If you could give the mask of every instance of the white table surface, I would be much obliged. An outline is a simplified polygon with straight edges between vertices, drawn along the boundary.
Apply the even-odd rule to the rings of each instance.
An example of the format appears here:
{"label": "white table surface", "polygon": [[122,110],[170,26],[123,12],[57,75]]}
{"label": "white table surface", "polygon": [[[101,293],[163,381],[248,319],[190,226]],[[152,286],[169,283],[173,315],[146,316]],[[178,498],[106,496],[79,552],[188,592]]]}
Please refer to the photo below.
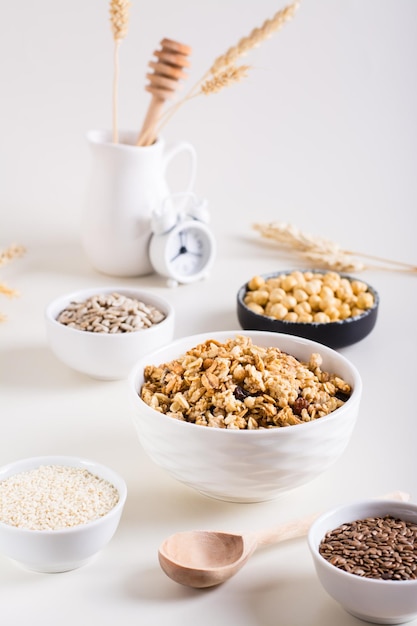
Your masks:
{"label": "white table surface", "polygon": [[[126,381],[100,382],[76,373],[57,361],[46,343],[43,309],[52,298],[77,288],[115,284],[141,286],[169,298],[177,312],[176,337],[202,331],[238,329],[234,295],[252,274],[305,266],[301,260],[264,243],[251,227],[254,221],[286,220],[308,232],[337,240],[345,247],[416,264],[416,94],[415,76],[417,5],[411,1],[392,2],[305,2],[293,24],[259,50],[251,80],[209,102],[197,101],[167,131],[167,140],[187,139],[195,143],[199,157],[198,192],[208,197],[219,249],[214,269],[207,281],[170,290],[158,275],[116,280],[92,270],[80,245],[79,226],[89,155],[83,136],[89,127],[107,126],[109,76],[100,65],[110,46],[101,4],[76,2],[63,6],[43,0],[44,21],[37,17],[33,2],[10,4],[0,28],[1,64],[8,87],[0,105],[4,126],[0,150],[0,247],[16,241],[27,248],[25,256],[0,270],[0,280],[19,290],[21,296],[10,301],[0,295],[0,309],[8,318],[0,327],[0,464],[35,454],[78,454],[107,464],[125,476],[129,496],[119,529],[110,544],[90,563],[76,571],[55,575],[31,574],[0,555],[0,616],[4,626],[90,624],[216,626],[351,626],[360,622],[343,611],[319,586],[305,539],[257,551],[245,568],[224,586],[200,592],[175,585],[159,568],[156,550],[163,539],[178,530],[197,529],[251,530],[286,521],[351,500],[403,489],[417,502],[415,378],[417,275],[369,269],[360,275],[380,292],[381,305],[376,327],[368,338],[341,351],[354,362],[363,377],[364,391],[358,422],[348,449],[332,469],[309,484],[270,502],[241,505],[211,500],[174,481],[150,461],[141,448],[132,423]],[[191,3],[179,0],[175,10],[165,1],[137,8],[132,28],[140,28],[146,11],[148,28],[141,39],[125,41],[126,72],[138,72],[131,58],[136,51],[144,63],[162,35],[189,41],[202,65],[276,10],[276,3]],[[125,79],[126,103],[122,109],[128,126],[135,126],[148,101],[134,108],[138,87]],[[282,61],[276,74],[270,55]],[[210,33],[219,28],[215,49]],[[79,27],[77,46],[71,34]]]}

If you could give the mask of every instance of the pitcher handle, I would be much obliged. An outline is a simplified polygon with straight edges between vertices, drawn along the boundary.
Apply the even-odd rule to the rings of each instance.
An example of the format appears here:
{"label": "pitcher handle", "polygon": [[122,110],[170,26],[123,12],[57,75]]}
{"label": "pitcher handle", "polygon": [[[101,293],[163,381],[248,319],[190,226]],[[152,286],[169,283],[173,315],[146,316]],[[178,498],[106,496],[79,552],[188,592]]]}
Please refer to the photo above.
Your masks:
{"label": "pitcher handle", "polygon": [[164,161],[163,163],[165,172],[168,165],[174,157],[183,152],[188,152],[190,159],[190,166],[188,183],[183,193],[188,193],[192,191],[194,186],[196,176],[197,160],[197,156],[196,151],[194,147],[191,143],[184,141],[179,142],[175,143],[165,151],[164,156]]}

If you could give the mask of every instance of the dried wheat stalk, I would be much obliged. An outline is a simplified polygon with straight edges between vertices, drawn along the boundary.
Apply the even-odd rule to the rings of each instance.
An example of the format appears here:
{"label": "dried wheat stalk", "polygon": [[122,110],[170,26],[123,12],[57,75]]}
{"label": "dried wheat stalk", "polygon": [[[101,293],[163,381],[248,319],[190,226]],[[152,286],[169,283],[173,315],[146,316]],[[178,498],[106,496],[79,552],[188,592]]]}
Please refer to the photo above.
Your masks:
{"label": "dried wheat stalk", "polygon": [[[268,224],[254,224],[253,228],[259,232],[263,237],[276,241],[284,247],[298,252],[305,258],[313,262],[318,266],[338,271],[352,272],[368,269],[385,269],[409,272],[417,272],[417,266],[406,263],[391,260],[363,253],[344,250],[337,244],[327,239],[303,233],[293,225],[281,222],[273,222]],[[376,261],[378,265],[367,265],[352,257],[356,256]]]}
{"label": "dried wheat stalk", "polygon": [[291,4],[278,11],[271,19],[265,20],[261,27],[253,29],[249,35],[240,39],[237,45],[230,48],[222,55],[217,58],[208,72],[215,74],[219,71],[227,67],[236,63],[237,59],[246,54],[252,49],[259,46],[262,42],[269,38],[276,32],[282,28],[284,24],[293,18],[300,2],[296,1]]}
{"label": "dried wheat stalk", "polygon": [[7,265],[11,261],[16,258],[22,257],[25,251],[24,247],[19,245],[13,244],[7,248],[7,249],[0,253],[0,267]]}
{"label": "dried wheat stalk", "polygon": [[114,42],[114,53],[113,62],[114,66],[113,83],[113,142],[118,144],[118,93],[119,71],[119,52],[121,41],[126,37],[128,29],[130,1],[126,0],[111,0],[110,5],[110,19]]}
{"label": "dried wheat stalk", "polygon": [[200,92],[205,95],[213,94],[218,92],[222,89],[240,81],[247,76],[250,67],[246,65],[236,66],[233,65],[220,72],[213,76],[213,78],[207,80],[201,85]]}
{"label": "dried wheat stalk", "polygon": [[258,46],[283,27],[285,23],[292,19],[300,4],[300,0],[295,0],[294,2],[280,10],[270,19],[264,21],[261,27],[253,29],[249,35],[240,39],[236,45],[230,48],[222,55],[217,58],[209,69],[193,87],[185,97],[172,106],[160,117],[156,131],[158,135],[179,108],[192,98],[201,94],[216,93],[222,89],[233,84],[247,75],[248,66],[236,66],[236,62],[240,57],[245,55],[252,49]]}
{"label": "dried wheat stalk", "polygon": [[[14,245],[8,247],[7,249],[0,253],[0,267],[3,267],[14,259],[20,257],[24,254],[25,250],[22,246]],[[0,294],[6,296],[10,298],[14,297],[18,295],[17,291],[9,287],[4,283],[0,282]],[[0,313],[0,322],[2,322],[6,319],[4,315]]]}

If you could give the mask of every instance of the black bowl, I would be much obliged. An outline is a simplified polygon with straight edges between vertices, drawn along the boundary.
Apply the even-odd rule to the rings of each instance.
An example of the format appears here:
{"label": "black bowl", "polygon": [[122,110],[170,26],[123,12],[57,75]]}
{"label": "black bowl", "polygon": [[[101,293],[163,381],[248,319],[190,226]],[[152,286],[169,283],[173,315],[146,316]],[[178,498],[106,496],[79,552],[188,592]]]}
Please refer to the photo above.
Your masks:
{"label": "black bowl", "polygon": [[[367,286],[369,292],[374,296],[374,305],[360,315],[342,320],[327,322],[294,322],[278,319],[257,313],[248,308],[244,302],[245,295],[248,290],[248,282],[239,289],[237,296],[237,313],[240,326],[245,330],[254,330],[269,331],[294,335],[306,338],[323,344],[335,349],[344,347],[355,343],[366,337],[374,328],[377,318],[379,303],[379,296],[375,289],[361,279]],[[265,279],[272,278],[284,274],[289,274],[293,270],[286,270],[274,273],[261,275]],[[340,273],[339,275],[350,280],[356,280],[351,276]],[[316,274],[319,270],[308,270]]]}

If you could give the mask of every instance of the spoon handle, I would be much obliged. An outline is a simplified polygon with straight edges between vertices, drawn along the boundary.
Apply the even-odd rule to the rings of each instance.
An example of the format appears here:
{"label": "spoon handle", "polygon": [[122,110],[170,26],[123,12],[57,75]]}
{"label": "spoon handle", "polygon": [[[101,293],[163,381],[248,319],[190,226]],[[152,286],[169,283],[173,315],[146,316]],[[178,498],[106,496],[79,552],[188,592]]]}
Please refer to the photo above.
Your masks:
{"label": "spoon handle", "polygon": [[314,514],[298,520],[282,524],[272,528],[267,529],[254,533],[257,545],[264,545],[273,544],[300,537],[306,536],[311,525],[318,516],[318,514]]}
{"label": "spoon handle", "polygon": [[[260,531],[251,535],[256,539],[257,545],[263,545],[272,544],[307,535],[309,529],[313,522],[321,514],[317,513],[288,523],[278,525],[278,526]],[[407,502],[411,497],[408,493],[400,491],[394,491],[379,497],[378,499],[395,500]]]}

